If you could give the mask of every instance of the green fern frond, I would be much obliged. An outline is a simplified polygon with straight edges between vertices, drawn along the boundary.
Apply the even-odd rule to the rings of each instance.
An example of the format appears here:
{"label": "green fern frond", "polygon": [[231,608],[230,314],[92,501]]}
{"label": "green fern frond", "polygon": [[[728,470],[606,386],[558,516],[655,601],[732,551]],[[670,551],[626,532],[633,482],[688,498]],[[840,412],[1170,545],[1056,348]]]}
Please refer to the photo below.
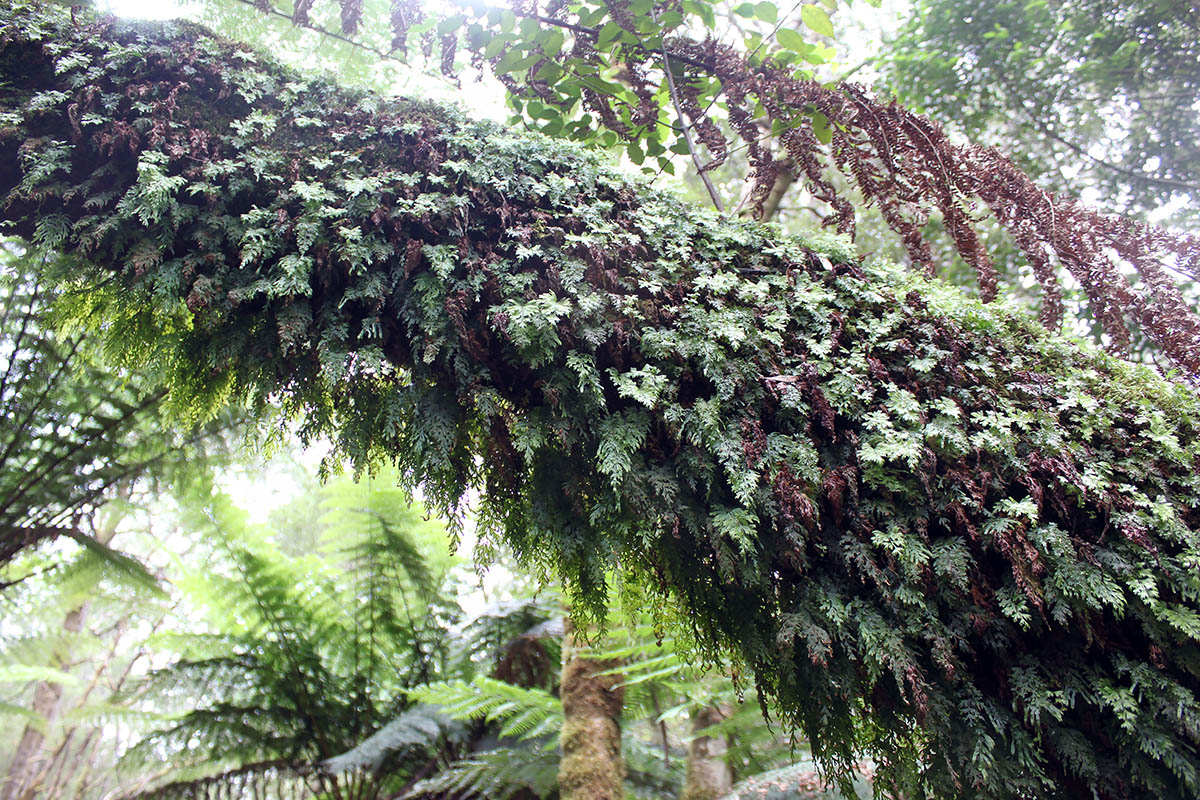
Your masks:
{"label": "green fern frond", "polygon": [[404,796],[404,800],[422,800],[449,796],[462,799],[475,798],[482,800],[507,800],[522,790],[529,791],[541,798],[551,797],[557,790],[558,753],[537,748],[518,748],[488,750],[455,762],[435,775],[417,783]]}
{"label": "green fern frond", "polygon": [[561,701],[544,690],[533,688],[523,688],[485,677],[477,677],[469,683],[461,680],[435,683],[409,690],[409,697],[420,702],[439,706],[440,711],[450,717],[461,720],[483,719],[489,722],[499,723],[501,736],[527,740],[556,735],[561,728],[563,715]]}
{"label": "green fern frond", "polygon": [[377,769],[392,753],[413,748],[432,749],[445,739],[461,739],[465,731],[461,724],[441,713],[432,706],[418,705],[407,710],[350,750],[323,762],[322,767],[332,775],[359,769]]}

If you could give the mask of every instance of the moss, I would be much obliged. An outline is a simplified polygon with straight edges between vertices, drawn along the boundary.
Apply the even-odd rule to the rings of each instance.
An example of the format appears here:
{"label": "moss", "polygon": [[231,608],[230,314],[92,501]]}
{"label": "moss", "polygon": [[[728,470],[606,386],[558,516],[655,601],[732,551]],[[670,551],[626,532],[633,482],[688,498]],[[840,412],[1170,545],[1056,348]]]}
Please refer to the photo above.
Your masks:
{"label": "moss", "polygon": [[564,716],[561,738],[562,755],[558,776],[559,787],[563,800],[620,800],[624,795],[624,764],[622,756],[620,719],[624,700],[620,674],[602,674],[619,666],[619,661],[590,659],[575,644],[572,633],[568,630],[563,645],[563,668],[560,693]]}

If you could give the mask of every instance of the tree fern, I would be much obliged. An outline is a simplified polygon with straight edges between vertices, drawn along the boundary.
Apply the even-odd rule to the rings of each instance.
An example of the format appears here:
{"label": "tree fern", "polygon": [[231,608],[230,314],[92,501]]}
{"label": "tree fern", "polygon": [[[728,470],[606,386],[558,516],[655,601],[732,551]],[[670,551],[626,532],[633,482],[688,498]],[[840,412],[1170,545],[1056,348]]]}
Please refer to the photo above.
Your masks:
{"label": "tree fern", "polygon": [[523,741],[554,739],[562,725],[562,706],[558,698],[541,689],[520,687],[497,680],[480,676],[468,682],[463,680],[433,683],[410,690],[408,695],[417,701],[438,707],[443,714],[458,720],[483,720],[496,724],[499,735]]}
{"label": "tree fern", "polygon": [[[314,786],[379,793],[439,750],[457,731],[456,724],[410,704],[405,687],[444,674],[446,663],[413,645],[446,637],[432,627],[457,615],[443,581],[450,562],[445,541],[417,510],[390,504],[408,499],[392,494],[379,498],[341,478],[326,491],[326,545],[320,551],[289,555],[274,544],[279,532],[253,525],[226,497],[211,495],[190,506],[184,518],[219,542],[204,574],[194,574],[185,582],[197,602],[208,611],[213,632],[159,639],[184,657],[146,677],[134,690],[154,702],[181,705],[179,716],[143,740],[125,756],[131,771],[144,770],[155,758],[179,762],[197,775],[160,778],[156,786],[197,787],[241,780],[238,765],[281,762]],[[363,504],[349,509],[340,505],[350,497]]]}
{"label": "tree fern", "polygon": [[557,753],[533,746],[497,747],[456,761],[433,776],[419,781],[403,796],[407,800],[421,800],[425,798],[478,798],[482,800],[506,800],[521,792],[530,792],[543,799],[556,794],[559,757]]}
{"label": "tree fern", "polygon": [[328,759],[321,764],[322,768],[334,774],[352,770],[377,770],[396,752],[416,748],[426,751],[433,751],[445,740],[461,740],[465,733],[465,729],[433,706],[417,705],[408,709],[348,751]]}

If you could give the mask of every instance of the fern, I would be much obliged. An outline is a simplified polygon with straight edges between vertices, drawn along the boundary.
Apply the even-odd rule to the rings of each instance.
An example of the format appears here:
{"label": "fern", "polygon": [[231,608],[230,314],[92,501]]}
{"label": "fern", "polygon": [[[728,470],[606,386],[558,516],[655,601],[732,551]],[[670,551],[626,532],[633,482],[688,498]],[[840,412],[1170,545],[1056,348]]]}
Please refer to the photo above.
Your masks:
{"label": "fern", "polygon": [[333,774],[356,770],[374,770],[379,768],[387,758],[396,752],[412,748],[433,751],[446,739],[461,740],[465,732],[464,728],[431,706],[417,705],[404,712],[350,750],[322,762],[322,768]]}
{"label": "fern", "polygon": [[409,696],[416,701],[437,706],[441,712],[452,718],[462,720],[482,720],[498,724],[499,735],[526,741],[556,736],[562,724],[563,715],[561,701],[544,690],[523,688],[485,677],[477,677],[470,682],[460,681],[439,682],[409,690]]}
{"label": "fern", "polygon": [[404,796],[405,800],[415,800],[448,796],[460,798],[478,798],[482,800],[507,800],[522,791],[528,791],[540,798],[549,798],[557,792],[558,753],[534,747],[499,747],[458,760],[432,777],[418,782]]}

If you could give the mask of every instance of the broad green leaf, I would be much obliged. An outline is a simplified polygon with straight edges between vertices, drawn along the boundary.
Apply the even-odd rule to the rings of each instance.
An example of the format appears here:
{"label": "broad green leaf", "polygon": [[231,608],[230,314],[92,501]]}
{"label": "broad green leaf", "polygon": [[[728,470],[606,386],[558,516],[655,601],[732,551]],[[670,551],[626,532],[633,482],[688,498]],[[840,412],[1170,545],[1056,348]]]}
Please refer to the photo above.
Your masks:
{"label": "broad green leaf", "polygon": [[439,35],[445,35],[456,31],[463,26],[465,19],[464,15],[459,14],[445,19],[438,24],[437,31]]}
{"label": "broad green leaf", "polygon": [[627,154],[633,163],[640,166],[645,161],[645,153],[644,151],[637,141],[632,141],[627,148]]}
{"label": "broad green leaf", "polygon": [[827,116],[819,112],[814,112],[812,119],[812,126],[814,134],[819,141],[824,144],[832,143],[833,131]]}
{"label": "broad green leaf", "polygon": [[616,21],[610,21],[603,26],[600,31],[597,38],[597,48],[604,48],[615,41],[625,30]]}
{"label": "broad green leaf", "polygon": [[754,8],[756,17],[761,20],[768,23],[775,23],[778,18],[778,10],[775,5],[765,0],[756,4]]}
{"label": "broad green leaf", "polygon": [[502,34],[491,39],[483,51],[483,57],[490,60],[497,57],[503,52],[505,45],[512,39],[511,35],[506,34]]}
{"label": "broad green leaf", "polygon": [[515,65],[522,60],[523,55],[523,51],[519,45],[513,47],[505,53],[503,57],[494,65],[493,69],[496,74],[505,74],[516,68]]}
{"label": "broad green leaf", "polygon": [[815,5],[804,5],[801,10],[801,14],[802,20],[806,26],[815,32],[821,35],[830,37],[834,37],[834,30],[829,16],[825,9]]}
{"label": "broad green leaf", "polygon": [[776,40],[781,47],[800,53],[804,52],[808,49],[808,45],[801,34],[791,29],[782,28],[776,32]]}
{"label": "broad green leaf", "polygon": [[560,52],[564,43],[564,36],[560,31],[552,30],[548,34],[543,41],[540,42],[542,50],[546,57],[551,58],[555,58]]}

